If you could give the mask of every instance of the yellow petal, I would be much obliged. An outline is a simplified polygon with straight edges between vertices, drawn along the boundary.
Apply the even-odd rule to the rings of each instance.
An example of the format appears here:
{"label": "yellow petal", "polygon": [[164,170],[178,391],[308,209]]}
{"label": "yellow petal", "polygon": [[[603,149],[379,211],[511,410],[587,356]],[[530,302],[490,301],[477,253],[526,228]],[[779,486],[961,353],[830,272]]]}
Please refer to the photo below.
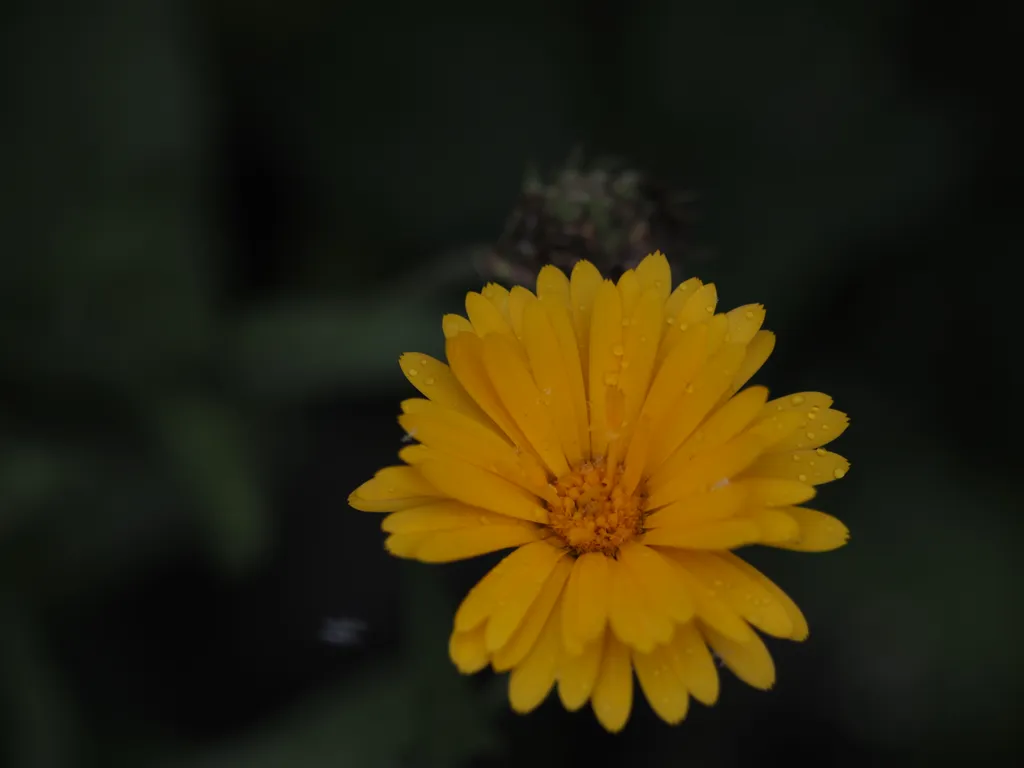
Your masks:
{"label": "yellow petal", "polygon": [[773,661],[762,640],[752,633],[750,639],[742,643],[725,636],[708,626],[703,626],[702,630],[708,643],[714,651],[737,677],[753,687],[764,690],[771,688],[775,680],[775,670]]}
{"label": "yellow petal", "polygon": [[508,289],[494,282],[485,285],[481,291],[481,293],[486,299],[492,303],[506,321],[510,323],[510,316],[509,307],[510,293]]}
{"label": "yellow petal", "polygon": [[668,616],[653,608],[642,593],[642,586],[629,570],[623,564],[609,559],[611,574],[611,591],[608,599],[609,607],[608,613],[609,623],[617,638],[632,648],[649,653],[656,645],[667,643],[671,637],[673,626]]}
{"label": "yellow petal", "polygon": [[761,453],[762,444],[756,437],[741,435],[728,442],[701,453],[686,462],[678,462],[671,458],[648,480],[649,496],[647,502],[648,508],[653,509],[709,490],[713,486],[736,476],[752,464]]}
{"label": "yellow petal", "polygon": [[572,569],[572,559],[565,557],[558,561],[545,582],[536,598],[529,607],[520,625],[506,644],[494,652],[493,665],[495,671],[502,672],[519,665],[535,645],[553,610],[559,611],[558,602],[569,574]]}
{"label": "yellow petal", "polygon": [[806,415],[806,421],[788,437],[778,443],[772,450],[777,451],[789,451],[805,449],[814,449],[826,444],[837,438],[845,431],[849,424],[849,418],[845,413],[831,409],[816,410],[812,409]]}
{"label": "yellow petal", "polygon": [[452,314],[445,314],[442,320],[442,328],[445,338],[452,338],[461,333],[473,333],[474,329],[468,319],[460,315]]}
{"label": "yellow petal", "polygon": [[640,686],[652,709],[662,720],[671,725],[681,722],[687,714],[689,698],[687,687],[676,671],[672,663],[672,655],[666,646],[659,646],[649,653],[632,652],[633,663]]}
{"label": "yellow petal", "polygon": [[398,451],[398,458],[405,463],[414,466],[420,464],[428,458],[437,454],[426,446],[413,444],[406,446]]}
{"label": "yellow petal", "polygon": [[[389,514],[382,522],[381,529],[389,533],[417,533],[464,528],[474,528],[491,525],[510,525],[514,519],[451,500],[442,500],[418,507]],[[530,523],[516,522],[519,526],[528,527]]]}
{"label": "yellow petal", "polygon": [[636,542],[628,542],[619,549],[619,563],[626,567],[643,591],[642,597],[653,610],[666,615],[675,622],[682,623],[690,620],[694,614],[694,604],[686,588],[686,584],[672,565],[657,551]]}
{"label": "yellow petal", "polygon": [[569,281],[564,272],[552,265],[545,265],[538,274],[536,286],[536,295],[543,301],[553,301],[568,309],[570,300],[570,286]]}
{"label": "yellow petal", "polygon": [[416,353],[405,353],[399,357],[399,365],[409,381],[426,397],[439,405],[452,409],[486,425],[493,424],[459,383],[447,365],[427,355]]}
{"label": "yellow petal", "polygon": [[708,332],[708,355],[712,356],[720,350],[724,343],[728,342],[728,330],[729,324],[726,315],[722,314],[716,314],[707,322]]}
{"label": "yellow petal", "polygon": [[590,456],[590,439],[589,410],[587,405],[584,370],[581,365],[579,347],[568,311],[560,302],[549,298],[542,298],[541,303],[547,312],[561,356],[568,381],[573,404],[573,410],[577,423],[581,451],[584,456]]}
{"label": "yellow petal", "polygon": [[793,629],[788,638],[797,641],[803,641],[808,637],[809,631],[808,625],[805,617],[793,600],[779,587],[758,570],[741,558],[732,553],[718,553],[721,558],[732,564],[735,568],[743,572],[750,579],[759,583],[783,608],[789,616]]}
{"label": "yellow petal", "polygon": [[528,305],[536,301],[536,297],[528,290],[520,286],[515,286],[511,289],[508,304],[508,308],[510,320],[515,336],[522,341],[523,338],[523,322],[525,310]]}
{"label": "yellow petal", "polygon": [[465,305],[468,317],[477,335],[482,338],[490,334],[499,334],[513,336],[511,327],[507,319],[494,303],[490,301],[481,293],[469,292],[466,297]]}
{"label": "yellow petal", "polygon": [[700,632],[692,622],[678,626],[672,640],[667,647],[670,654],[670,661],[680,680],[684,682],[687,688],[696,699],[709,706],[716,702],[719,694],[719,677],[714,661]]}
{"label": "yellow petal", "polygon": [[773,352],[776,340],[775,334],[770,331],[759,330],[747,346],[745,356],[736,373],[727,394],[731,394],[741,389],[761,368]]}
{"label": "yellow petal", "polygon": [[619,385],[625,396],[624,420],[631,426],[638,416],[646,398],[651,382],[663,324],[662,307],[663,301],[654,290],[641,294],[635,309],[630,316],[630,324],[623,331],[622,350],[623,354],[620,361]]}
{"label": "yellow petal", "polygon": [[504,578],[496,592],[496,600],[488,621],[485,636],[486,647],[493,652],[503,647],[522,623],[529,609],[540,593],[545,583],[557,564],[566,554],[565,550],[556,547],[545,540],[521,548],[516,552],[522,552],[532,547],[534,550],[524,564]]}
{"label": "yellow petal", "polygon": [[730,483],[705,493],[697,494],[659,509],[645,518],[644,527],[648,530],[666,527],[692,527],[703,523],[732,517],[740,512],[748,497],[742,485]]}
{"label": "yellow petal", "polygon": [[823,393],[815,392],[800,392],[772,400],[765,405],[758,420],[764,419],[776,414],[788,411],[793,411],[804,414],[808,413],[812,410],[819,410],[827,409],[833,403],[832,398]]}
{"label": "yellow petal", "polygon": [[[538,529],[516,524],[505,524],[416,533],[393,534],[386,540],[385,545],[391,553],[401,557],[409,557],[425,562],[434,563],[451,562],[476,557],[480,555],[529,543],[538,540],[542,534]],[[417,540],[410,551],[406,541],[412,542],[414,536]]]}
{"label": "yellow petal", "polygon": [[694,601],[696,614],[702,623],[713,627],[721,633],[739,642],[746,642],[754,633],[750,627],[719,595],[717,587],[708,587],[682,564],[687,553],[676,549],[663,549],[662,552],[680,572]]}
{"label": "yellow petal", "polygon": [[497,594],[503,580],[507,574],[520,572],[538,559],[538,548],[549,545],[538,542],[520,548],[509,554],[494,567],[474,586],[463,600],[456,612],[454,619],[454,630],[458,632],[467,632],[483,624],[493,611]]}
{"label": "yellow petal", "polygon": [[665,317],[673,322],[669,324],[674,324],[677,316],[690,297],[704,285],[697,277],[692,277],[677,286],[666,301],[665,310]]}
{"label": "yellow petal", "polygon": [[625,494],[632,494],[639,484],[645,466],[647,453],[654,428],[650,419],[646,416],[641,416],[630,440],[624,462],[624,470],[619,484]]}
{"label": "yellow petal", "polygon": [[753,507],[767,506],[772,507],[777,507],[800,504],[813,498],[817,494],[813,486],[797,481],[772,478],[742,478],[735,483],[747,492],[749,504]]}
{"label": "yellow petal", "polygon": [[765,310],[762,304],[750,304],[735,308],[727,313],[729,341],[733,343],[748,344],[760,329],[765,317]]}
{"label": "yellow petal", "polygon": [[769,544],[777,544],[794,540],[799,534],[799,528],[795,520],[787,514],[777,508],[755,508],[747,511],[744,516],[748,517],[756,523],[761,533],[758,543]]}
{"label": "yellow petal", "polygon": [[462,333],[446,341],[446,353],[453,373],[472,398],[500,429],[522,450],[533,451],[525,436],[508,413],[493,386],[485,368],[483,358],[483,341],[473,334]]}
{"label": "yellow petal", "polygon": [[631,270],[625,270],[621,276],[616,286],[620,293],[623,310],[623,317],[627,318],[631,316],[639,300],[642,290],[634,272]]}
{"label": "yellow petal", "polygon": [[482,508],[513,517],[534,522],[547,523],[547,512],[538,502],[537,498],[520,487],[494,474],[463,462],[445,457],[426,460],[417,468],[429,482],[443,494],[469,505]]}
{"label": "yellow petal", "polygon": [[735,396],[708,416],[704,423],[686,440],[658,470],[656,474],[674,474],[695,455],[726,443],[746,428],[758,414],[767,398],[768,390],[763,387],[751,387]]}
{"label": "yellow petal", "polygon": [[569,472],[569,466],[548,412],[543,403],[541,394],[524,361],[516,351],[511,340],[501,335],[493,334],[483,339],[483,355],[485,368],[497,393],[505,407],[544,463],[556,477]]}
{"label": "yellow petal", "polygon": [[[572,316],[582,369],[586,373],[589,369],[590,329],[596,295],[603,281],[599,271],[588,261],[582,260],[577,262],[572,271],[570,281],[570,297]],[[587,375],[583,377],[587,384]]]}
{"label": "yellow petal", "polygon": [[428,402],[427,407],[418,407],[414,412],[404,413],[398,421],[408,434],[443,455],[459,459],[482,469],[488,470],[534,493],[542,493],[547,483],[546,474],[542,467],[528,459],[533,455],[519,453],[499,434],[456,412]]}
{"label": "yellow petal", "polygon": [[671,270],[668,260],[661,252],[657,251],[645,257],[635,269],[637,279],[643,291],[652,290],[658,295],[659,300],[663,303],[669,298],[671,290]]}
{"label": "yellow petal", "polygon": [[542,703],[554,685],[559,655],[560,623],[560,611],[551,611],[540,635],[530,652],[519,666],[512,671],[509,680],[509,698],[512,709],[518,713],[523,714],[530,712]]}
{"label": "yellow petal", "polygon": [[592,708],[598,720],[605,729],[613,733],[620,732],[628,720],[632,705],[633,685],[629,649],[616,639],[612,632],[607,632],[601,665],[591,698]]}
{"label": "yellow petal", "polygon": [[592,552],[583,554],[576,559],[565,592],[562,605],[563,615],[563,641],[568,652],[572,654],[582,653],[585,645],[599,638],[604,630],[608,614],[608,597],[610,590],[611,571],[609,559],[603,553]]}
{"label": "yellow petal", "polygon": [[691,527],[665,527],[647,532],[644,536],[644,543],[650,546],[674,547],[688,549],[731,549],[758,541],[760,534],[758,526],[751,519],[735,518],[704,523]]}
{"label": "yellow petal", "polygon": [[785,608],[764,585],[761,580],[752,578],[744,571],[736,567],[731,560],[724,558],[719,553],[687,552],[680,560],[690,572],[702,580],[709,587],[714,586],[719,596],[735,611],[747,621],[765,633],[778,637],[788,637],[793,633],[794,627],[791,617]]}
{"label": "yellow petal", "polygon": [[575,409],[583,404],[577,403],[570,382],[570,376],[547,311],[539,302],[535,302],[524,311],[523,326],[523,340],[537,386],[543,394],[547,415],[557,434],[566,460],[574,467],[583,461],[584,455],[580,440],[579,420]]}
{"label": "yellow petal", "polygon": [[840,455],[821,448],[814,450],[778,451],[762,455],[745,471],[744,476],[753,477],[773,477],[793,480],[814,485],[819,485],[844,477],[849,471],[849,461]]}
{"label": "yellow petal", "polygon": [[385,467],[378,471],[373,478],[364,483],[349,495],[348,503],[357,510],[372,512],[389,512],[421,505],[445,494],[431,484],[417,468],[406,466]]}
{"label": "yellow petal", "polygon": [[452,631],[449,642],[449,656],[461,674],[472,674],[484,668],[488,662],[488,655],[484,645],[483,632],[483,625],[467,632]]}
{"label": "yellow petal", "polygon": [[843,523],[833,516],[814,510],[801,507],[785,507],[781,510],[797,521],[799,529],[798,537],[787,542],[776,544],[777,547],[791,550],[809,552],[822,552],[834,550],[845,545],[849,537],[849,531]]}
{"label": "yellow petal", "polygon": [[683,394],[686,388],[700,371],[706,359],[707,325],[696,325],[683,334],[671,352],[657,369],[642,409],[642,414],[650,418],[653,423],[660,424],[664,416]]}
{"label": "yellow petal", "polygon": [[602,636],[586,644],[579,654],[571,654],[563,651],[559,661],[558,677],[558,693],[563,706],[569,711],[576,711],[587,702],[594,688],[600,669],[605,642]]}
{"label": "yellow petal", "polygon": [[696,427],[700,424],[726,391],[743,357],[744,349],[741,345],[726,344],[722,350],[709,360],[703,369],[674,404],[661,424],[656,440],[652,441],[648,462],[649,471],[654,471],[687,439]]}
{"label": "yellow petal", "polygon": [[590,324],[589,367],[589,384],[588,393],[591,405],[591,450],[594,457],[605,457],[609,438],[608,434],[606,389],[610,386],[617,386],[619,375],[619,359],[614,352],[622,348],[622,314],[621,297],[613,283],[606,281],[599,286],[594,302],[594,308]]}

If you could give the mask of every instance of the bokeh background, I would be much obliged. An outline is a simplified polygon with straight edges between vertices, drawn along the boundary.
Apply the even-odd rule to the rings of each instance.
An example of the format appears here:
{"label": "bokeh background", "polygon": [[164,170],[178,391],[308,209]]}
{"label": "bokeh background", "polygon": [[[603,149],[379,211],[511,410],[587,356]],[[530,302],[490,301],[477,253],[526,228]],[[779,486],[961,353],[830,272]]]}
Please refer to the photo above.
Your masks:
{"label": "bokeh background", "polygon": [[[0,15],[0,765],[16,768],[330,768],[599,765],[726,766],[809,760],[830,765],[1008,764],[1021,745],[1024,625],[1021,608],[1020,355],[1011,330],[1021,317],[1014,271],[1021,239],[1016,133],[1004,119],[1014,105],[1010,4],[731,2],[548,3],[535,0],[459,6],[252,0],[8,0]],[[812,638],[802,645],[770,641],[780,674],[772,693],[751,691],[727,674],[721,702],[668,729],[640,703],[622,736],[605,736],[589,713],[565,714],[554,697],[526,719],[507,710],[504,677],[460,677],[446,658],[447,633],[457,601],[490,560],[433,568],[387,558],[376,517],[347,509],[346,495],[401,447],[397,403],[411,393],[395,362],[403,350],[442,353],[440,318],[489,275],[479,255],[499,240],[530,165],[557,174],[577,146],[658,175],[691,201],[676,274],[717,281],[724,306],[763,301],[780,344],[758,380],[776,391],[824,389],[853,420],[838,447],[854,464],[846,481],[823,488],[822,504],[852,528],[851,545],[831,555],[752,553],[810,616]]]}

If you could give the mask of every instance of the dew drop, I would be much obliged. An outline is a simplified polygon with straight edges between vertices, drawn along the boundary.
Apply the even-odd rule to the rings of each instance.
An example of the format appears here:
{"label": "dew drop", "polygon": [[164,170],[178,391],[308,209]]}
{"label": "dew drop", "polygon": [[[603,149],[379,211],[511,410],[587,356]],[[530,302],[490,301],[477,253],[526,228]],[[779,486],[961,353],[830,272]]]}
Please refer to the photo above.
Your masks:
{"label": "dew drop", "polygon": [[799,462],[801,458],[799,454],[795,452],[792,456],[792,460],[796,462]]}
{"label": "dew drop", "polygon": [[433,377],[429,377],[425,379],[424,383],[429,386],[435,384],[435,380]]}
{"label": "dew drop", "polygon": [[837,479],[841,479],[845,476],[846,472],[842,468],[838,468],[833,471],[833,476]]}
{"label": "dew drop", "polygon": [[624,347],[620,344],[615,344],[612,349],[612,354],[617,357],[621,357],[624,353]]}
{"label": "dew drop", "polygon": [[414,377],[418,375],[418,370],[414,368],[410,368],[409,370],[408,368],[408,374],[410,377]]}
{"label": "dew drop", "polygon": [[685,388],[685,392],[688,394],[692,394],[694,391],[694,387],[692,383],[688,383]]}
{"label": "dew drop", "polygon": [[745,318],[748,320],[752,320],[754,317],[754,313],[749,310],[745,312]]}
{"label": "dew drop", "polygon": [[425,358],[421,358],[421,362],[420,360],[421,365],[425,367],[429,365],[429,361]]}
{"label": "dew drop", "polygon": [[807,478],[808,479],[806,474],[799,474],[798,476],[798,480],[802,483],[803,483],[807,482]]}
{"label": "dew drop", "polygon": [[823,448],[820,447],[816,449],[816,451],[817,455],[821,456],[825,456],[827,451]]}
{"label": "dew drop", "polygon": [[669,325],[673,325],[675,322],[675,318],[673,317],[670,317],[666,318],[666,323]]}
{"label": "dew drop", "polygon": [[801,395],[793,395],[791,399],[792,405],[796,406],[800,405],[804,402],[805,398]]}
{"label": "dew drop", "polygon": [[705,307],[705,311],[709,314],[713,314],[714,312],[714,307],[713,305],[709,305]]}
{"label": "dew drop", "polygon": [[724,582],[720,579],[714,579],[713,581],[713,585],[718,588],[720,588],[724,586]]}
{"label": "dew drop", "polygon": [[807,414],[807,418],[811,420],[813,420],[817,418],[817,413],[813,411],[812,411]]}
{"label": "dew drop", "polygon": [[605,377],[605,383],[610,386],[616,385],[618,381],[618,376],[614,373],[608,373]]}
{"label": "dew drop", "polygon": [[815,433],[810,431],[806,433],[807,440],[811,440],[815,439]]}

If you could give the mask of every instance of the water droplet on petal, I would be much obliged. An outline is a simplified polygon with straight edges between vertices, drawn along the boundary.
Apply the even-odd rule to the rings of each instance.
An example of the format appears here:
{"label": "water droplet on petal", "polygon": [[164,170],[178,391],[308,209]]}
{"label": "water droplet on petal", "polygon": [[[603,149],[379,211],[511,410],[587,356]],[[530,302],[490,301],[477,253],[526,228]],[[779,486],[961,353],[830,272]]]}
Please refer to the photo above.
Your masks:
{"label": "water droplet on petal", "polygon": [[673,317],[670,317],[666,318],[666,323],[669,325],[673,325],[675,322],[675,318]]}
{"label": "water droplet on petal", "polygon": [[429,377],[425,379],[424,383],[429,386],[434,384],[435,383],[435,379],[433,377]]}
{"label": "water droplet on petal", "polygon": [[802,395],[793,395],[791,399],[791,403],[795,406],[801,405],[805,399]]}
{"label": "water droplet on petal", "polygon": [[824,448],[818,447],[820,448],[817,448],[816,452],[819,456],[823,456],[826,455],[826,451]]}
{"label": "water droplet on petal", "polygon": [[694,391],[694,386],[692,383],[688,383],[685,388],[685,392],[688,394],[692,394]]}
{"label": "water droplet on petal", "polygon": [[807,482],[807,478],[808,479],[806,474],[799,474],[798,476],[798,480],[802,483],[803,483]]}
{"label": "water droplet on petal", "polygon": [[807,418],[811,420],[813,420],[817,418],[817,413],[812,410],[812,411],[807,414]]}
{"label": "water droplet on petal", "polygon": [[409,370],[408,368],[408,374],[410,377],[414,377],[418,375],[418,370],[414,368],[410,368]]}
{"label": "water droplet on petal", "polygon": [[810,431],[806,433],[807,440],[811,440],[815,439],[815,433]]}
{"label": "water droplet on petal", "polygon": [[620,344],[615,344],[612,349],[612,354],[617,357],[621,357],[624,353],[624,347]]}
{"label": "water droplet on petal", "polygon": [[842,468],[838,468],[834,470],[833,474],[836,479],[841,479],[845,476],[846,472]]}
{"label": "water droplet on petal", "polygon": [[705,307],[705,311],[709,314],[713,314],[714,312],[714,307],[713,305],[709,305]]}
{"label": "water droplet on petal", "polygon": [[749,310],[745,312],[745,317],[748,321],[754,318],[754,313]]}
{"label": "water droplet on petal", "polygon": [[679,329],[680,331],[684,331],[688,330],[689,325],[687,324],[689,323],[684,323],[680,324]]}
{"label": "water droplet on petal", "polygon": [[616,385],[618,381],[618,376],[614,373],[608,373],[605,377],[605,383],[610,386]]}
{"label": "water droplet on petal", "polygon": [[792,460],[796,462],[800,461],[801,457],[798,453],[794,453],[792,456]]}

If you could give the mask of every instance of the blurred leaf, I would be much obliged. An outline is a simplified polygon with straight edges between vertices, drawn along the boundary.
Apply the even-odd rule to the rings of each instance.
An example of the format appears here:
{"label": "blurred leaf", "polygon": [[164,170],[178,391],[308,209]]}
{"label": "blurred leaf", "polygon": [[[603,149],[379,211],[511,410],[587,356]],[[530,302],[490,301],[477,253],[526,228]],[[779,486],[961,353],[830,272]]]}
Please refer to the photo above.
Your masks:
{"label": "blurred leaf", "polygon": [[437,356],[443,355],[442,314],[461,310],[461,305],[446,301],[451,296],[458,296],[466,286],[477,291],[482,281],[477,278],[471,249],[460,249],[417,273],[400,279],[377,295],[332,302],[292,302],[256,309],[240,321],[229,338],[227,354],[244,386],[261,395],[288,399],[313,396],[347,387],[365,387],[400,380],[397,358],[406,351],[419,351]]}
{"label": "blurred leaf", "polygon": [[0,728],[0,764],[20,768],[56,768],[75,764],[77,737],[73,713],[57,672],[46,655],[43,638],[29,615],[13,600],[0,594]]}
{"label": "blurred leaf", "polygon": [[171,470],[194,507],[197,520],[212,554],[219,564],[232,573],[248,567],[264,553],[269,543],[269,520],[259,471],[240,418],[225,406],[203,400],[181,400],[163,405],[158,413],[156,424]]}
{"label": "blurred leaf", "polygon": [[243,740],[226,743],[190,756],[171,758],[159,757],[146,764],[154,768],[345,768],[456,768],[467,765],[470,759],[493,750],[498,738],[493,723],[496,708],[505,706],[503,680],[498,680],[501,696],[494,696],[496,686],[480,687],[458,673],[447,657],[447,639],[453,607],[445,597],[436,573],[420,565],[406,569],[404,650],[400,658],[392,658],[368,664],[334,691],[309,698],[273,723],[265,724]]}

